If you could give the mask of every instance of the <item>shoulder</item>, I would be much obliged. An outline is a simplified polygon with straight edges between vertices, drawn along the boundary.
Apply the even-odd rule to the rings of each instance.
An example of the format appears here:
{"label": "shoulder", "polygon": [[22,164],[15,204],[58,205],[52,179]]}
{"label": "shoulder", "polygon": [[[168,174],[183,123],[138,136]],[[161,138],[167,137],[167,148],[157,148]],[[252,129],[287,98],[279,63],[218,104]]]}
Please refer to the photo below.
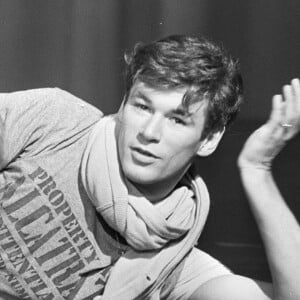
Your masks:
{"label": "shoulder", "polygon": [[1,104],[2,103],[9,104],[13,104],[17,102],[17,103],[25,105],[26,103],[30,103],[46,101],[49,97],[52,97],[52,99],[55,99],[57,95],[57,91],[61,89],[53,88],[40,88],[38,89],[34,89],[22,90],[10,92],[0,93]]}
{"label": "shoulder", "polygon": [[55,87],[53,88],[45,88],[33,89],[4,93],[0,93],[0,109],[2,113],[22,114],[26,113],[28,114],[32,113],[39,116],[44,115],[60,115],[67,114],[82,115],[82,108],[84,108],[85,113],[99,117],[100,117],[104,114],[99,109],[69,92],[59,88]]}

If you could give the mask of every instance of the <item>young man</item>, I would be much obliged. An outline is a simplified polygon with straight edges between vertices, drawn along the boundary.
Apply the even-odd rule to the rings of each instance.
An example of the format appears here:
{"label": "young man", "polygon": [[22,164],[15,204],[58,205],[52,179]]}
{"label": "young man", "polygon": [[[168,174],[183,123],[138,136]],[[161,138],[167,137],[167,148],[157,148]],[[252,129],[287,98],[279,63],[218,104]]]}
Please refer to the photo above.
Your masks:
{"label": "young man", "polygon": [[79,99],[59,89],[42,89],[0,95],[1,132],[0,215],[0,291],[3,299],[223,299],[298,299],[300,295],[298,283],[300,238],[299,226],[277,190],[271,174],[271,162],[287,141],[300,131],[300,93],[299,80],[295,80],[283,89],[283,96],[275,96],[270,120],[249,138],[239,158],[241,176],[264,241],[273,278],[273,286],[232,274],[227,268],[204,252],[194,247],[206,220],[209,204],[208,192],[201,178],[192,171],[193,160],[196,155],[207,156],[215,150],[227,126],[234,118],[241,102],[242,84],[237,64],[217,46],[203,39],[180,36],[174,36],[146,45],[137,45],[132,54],[127,56],[126,92],[121,108],[116,115],[103,117],[101,112]]}

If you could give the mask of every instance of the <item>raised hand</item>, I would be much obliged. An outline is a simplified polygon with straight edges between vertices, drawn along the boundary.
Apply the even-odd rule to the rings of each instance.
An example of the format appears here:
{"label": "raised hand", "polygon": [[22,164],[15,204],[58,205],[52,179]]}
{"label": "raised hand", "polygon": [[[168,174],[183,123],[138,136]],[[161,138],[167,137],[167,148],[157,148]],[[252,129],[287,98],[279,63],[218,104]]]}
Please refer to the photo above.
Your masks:
{"label": "raised hand", "polygon": [[274,95],[272,102],[272,111],[269,120],[252,134],[247,140],[242,150],[238,159],[238,165],[241,169],[246,168],[270,169],[273,160],[276,156],[290,139],[297,135],[300,129],[300,84],[299,79],[293,79],[290,85],[283,86],[282,91],[282,95]]}

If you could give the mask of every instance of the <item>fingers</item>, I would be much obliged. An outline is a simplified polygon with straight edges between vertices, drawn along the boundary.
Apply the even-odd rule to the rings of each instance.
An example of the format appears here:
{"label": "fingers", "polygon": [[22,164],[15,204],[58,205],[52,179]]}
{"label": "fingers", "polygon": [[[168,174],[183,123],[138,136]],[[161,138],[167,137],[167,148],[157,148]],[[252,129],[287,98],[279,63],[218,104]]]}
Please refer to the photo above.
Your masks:
{"label": "fingers", "polygon": [[298,106],[298,110],[300,111],[300,83],[299,79],[293,79],[291,82],[291,83],[293,94],[297,102]]}
{"label": "fingers", "polygon": [[283,94],[283,98],[285,102],[284,121],[284,123],[292,124],[293,125],[297,125],[294,123],[299,123],[300,115],[300,86],[299,79],[293,79],[290,85],[285,85],[282,90]]}
{"label": "fingers", "polygon": [[289,123],[292,116],[294,113],[295,109],[297,109],[297,104],[296,106],[295,98],[293,95],[293,93],[291,85],[284,85],[282,89],[283,98],[286,104],[285,115],[285,122]]}
{"label": "fingers", "polygon": [[300,83],[299,79],[293,79],[288,85],[284,85],[282,89],[282,95],[275,95],[272,100],[272,109],[270,117],[268,123],[269,128],[273,135],[286,141],[290,139],[296,135],[300,130]]}
{"label": "fingers", "polygon": [[273,125],[280,125],[283,121],[284,120],[285,104],[283,101],[283,99],[282,95],[274,95],[272,99],[272,109],[270,117],[270,121],[272,124]]}

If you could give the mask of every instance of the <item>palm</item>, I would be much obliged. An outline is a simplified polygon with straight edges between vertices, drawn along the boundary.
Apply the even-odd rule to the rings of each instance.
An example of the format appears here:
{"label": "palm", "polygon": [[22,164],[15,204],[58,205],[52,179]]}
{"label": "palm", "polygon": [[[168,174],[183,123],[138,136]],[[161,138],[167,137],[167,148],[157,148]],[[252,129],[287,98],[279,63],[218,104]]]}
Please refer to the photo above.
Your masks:
{"label": "palm", "polygon": [[[285,86],[283,89],[283,96],[279,95],[274,96],[272,111],[269,120],[252,134],[247,140],[239,157],[238,163],[241,168],[251,167],[266,168],[270,168],[272,161],[285,145],[287,141],[294,137],[300,131],[300,89],[299,80],[293,80],[290,86]],[[283,124],[289,124],[289,127]]]}

